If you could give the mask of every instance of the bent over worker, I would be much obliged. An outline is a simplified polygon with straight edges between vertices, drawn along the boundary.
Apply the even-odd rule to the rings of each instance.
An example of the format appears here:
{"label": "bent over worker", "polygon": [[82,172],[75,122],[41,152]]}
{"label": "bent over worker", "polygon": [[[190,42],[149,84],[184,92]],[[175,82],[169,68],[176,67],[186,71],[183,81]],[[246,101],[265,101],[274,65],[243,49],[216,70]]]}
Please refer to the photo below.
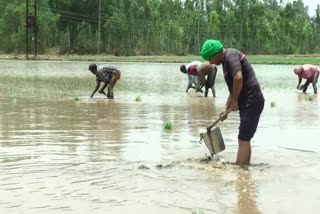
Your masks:
{"label": "bent over worker", "polygon": [[[93,92],[92,93],[91,98],[93,97],[96,92],[100,87],[100,83],[102,82],[104,83],[103,87],[99,90],[99,93],[102,94],[106,95],[108,99],[112,99],[114,98],[114,94],[113,89],[115,85],[120,78],[121,74],[120,70],[114,66],[109,65],[105,65],[97,67],[97,65],[95,64],[91,64],[89,65],[89,69],[96,77],[96,86]],[[108,90],[107,95],[104,91],[107,86],[108,86]]]}
{"label": "bent over worker", "polygon": [[188,76],[188,85],[186,91],[187,93],[190,88],[194,88],[197,92],[202,92],[202,88],[205,87],[205,97],[209,96],[208,95],[209,89],[213,90],[212,91],[213,97],[216,97],[215,88],[214,86],[217,72],[217,70],[216,66],[209,63],[208,62],[202,63],[198,61],[194,61],[186,65],[181,65],[180,70],[182,73],[186,73]]}
{"label": "bent over worker", "polygon": [[181,65],[180,67],[180,71],[185,74],[187,74],[188,78],[188,83],[186,91],[187,93],[190,88],[196,89],[195,88],[198,83],[197,70],[202,63],[199,61],[193,61],[185,65]]}
{"label": "bent over worker", "polygon": [[[303,64],[305,65],[295,67],[294,69],[294,73],[298,76],[298,82],[297,89],[303,90],[303,93],[306,93],[308,87],[310,83],[312,83],[314,94],[317,94],[317,84],[319,76],[319,68],[313,65],[309,64]],[[306,82],[302,85],[300,86],[302,79],[306,79]]]}
{"label": "bent over worker", "polygon": [[209,63],[210,62],[204,62],[200,67],[197,72],[199,81],[199,86],[198,84],[197,88],[202,88],[204,85],[205,89],[205,97],[209,96],[208,95],[209,89],[211,89],[213,97],[216,97],[215,86],[215,81],[217,72],[217,68],[216,66]]}

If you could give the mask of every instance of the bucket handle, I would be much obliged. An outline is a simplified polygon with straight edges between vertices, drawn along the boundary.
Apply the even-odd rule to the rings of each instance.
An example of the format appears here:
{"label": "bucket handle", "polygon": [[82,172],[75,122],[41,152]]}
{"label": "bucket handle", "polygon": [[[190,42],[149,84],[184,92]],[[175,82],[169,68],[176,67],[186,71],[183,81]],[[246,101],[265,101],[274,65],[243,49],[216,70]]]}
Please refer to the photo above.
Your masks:
{"label": "bucket handle", "polygon": [[[207,127],[207,132],[211,132],[211,128],[213,127],[221,120],[220,117],[214,121],[211,125]],[[230,108],[224,113],[225,115],[226,116],[231,112],[231,108]]]}

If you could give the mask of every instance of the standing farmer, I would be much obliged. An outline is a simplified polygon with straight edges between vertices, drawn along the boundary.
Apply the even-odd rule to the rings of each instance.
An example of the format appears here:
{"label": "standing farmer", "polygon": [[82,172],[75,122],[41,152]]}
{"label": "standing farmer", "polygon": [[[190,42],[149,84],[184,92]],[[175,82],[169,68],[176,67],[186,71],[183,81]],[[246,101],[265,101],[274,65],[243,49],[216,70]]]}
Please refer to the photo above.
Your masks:
{"label": "standing farmer", "polygon": [[[294,72],[297,76],[298,74],[298,82],[297,89],[303,90],[303,93],[305,93],[310,83],[312,83],[314,94],[317,94],[317,84],[319,76],[319,68],[313,65],[309,64],[305,64],[301,66],[299,66],[294,68]],[[302,83],[302,78],[306,79],[306,82],[300,88],[301,81]]]}
{"label": "standing farmer", "polygon": [[220,113],[220,117],[221,121],[225,120],[228,116],[224,113],[229,109],[233,111],[239,111],[240,119],[240,123],[238,137],[238,150],[236,164],[241,165],[246,165],[250,164],[251,154],[251,140],[255,134],[264,105],[264,97],[254,71],[251,65],[244,54],[238,50],[233,48],[229,48],[225,49],[219,40],[207,40],[202,46],[200,54],[204,60],[208,60],[212,64],[218,65],[222,64],[225,81],[229,90],[229,96],[226,102],[225,109],[224,111]]}

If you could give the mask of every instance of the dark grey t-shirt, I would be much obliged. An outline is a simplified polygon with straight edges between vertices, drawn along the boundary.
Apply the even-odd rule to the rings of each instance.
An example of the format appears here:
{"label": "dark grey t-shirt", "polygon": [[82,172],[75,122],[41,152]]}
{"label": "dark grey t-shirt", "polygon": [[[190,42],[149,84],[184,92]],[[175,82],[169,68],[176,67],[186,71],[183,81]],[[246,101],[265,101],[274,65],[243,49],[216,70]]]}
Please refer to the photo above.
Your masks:
{"label": "dark grey t-shirt", "polygon": [[230,48],[225,50],[223,66],[223,70],[224,76],[226,82],[230,93],[232,93],[233,85],[233,78],[238,71],[242,72],[243,82],[242,89],[238,98],[238,102],[239,108],[246,106],[250,106],[252,103],[264,101],[264,97],[260,88],[260,86],[253,69],[251,65],[248,61],[243,53],[236,49]]}

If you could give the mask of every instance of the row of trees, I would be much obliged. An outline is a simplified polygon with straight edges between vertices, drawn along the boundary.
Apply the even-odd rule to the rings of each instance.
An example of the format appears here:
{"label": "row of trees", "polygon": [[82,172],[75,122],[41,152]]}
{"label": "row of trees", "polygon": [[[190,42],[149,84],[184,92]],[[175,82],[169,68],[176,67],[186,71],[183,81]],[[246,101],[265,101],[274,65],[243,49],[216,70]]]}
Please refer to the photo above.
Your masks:
{"label": "row of trees", "polygon": [[[202,43],[209,38],[220,39],[226,46],[238,48],[249,54],[305,54],[320,53],[320,7],[318,3],[315,16],[310,17],[308,11],[302,0],[297,0],[285,4],[281,1],[273,0],[67,0],[42,0],[37,2],[37,19],[39,38],[38,50],[43,53],[54,50],[61,53],[70,52],[82,54],[93,54],[97,53],[123,55],[147,55],[170,54],[182,55],[189,54],[198,54]],[[7,53],[24,53],[26,48],[26,2],[19,0],[0,0],[0,51]],[[28,0],[32,6],[36,0]],[[35,39],[31,35],[29,40]]]}

